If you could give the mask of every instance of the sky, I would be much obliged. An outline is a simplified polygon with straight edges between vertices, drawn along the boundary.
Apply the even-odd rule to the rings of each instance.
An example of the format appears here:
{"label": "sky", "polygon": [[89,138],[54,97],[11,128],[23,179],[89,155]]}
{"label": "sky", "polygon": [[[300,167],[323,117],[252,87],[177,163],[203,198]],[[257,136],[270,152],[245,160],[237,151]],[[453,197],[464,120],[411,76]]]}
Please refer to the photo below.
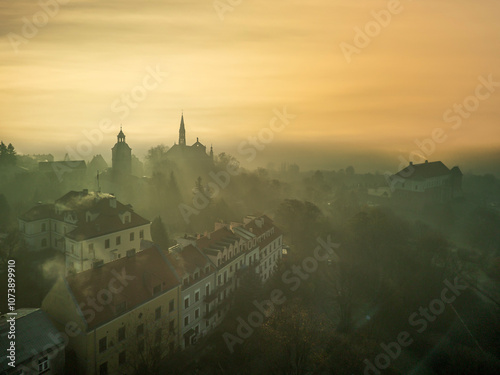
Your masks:
{"label": "sky", "polygon": [[20,154],[50,153],[61,159],[67,151],[74,159],[88,159],[99,153],[109,160],[121,124],[134,153],[142,159],[150,147],[163,143],[170,146],[177,141],[180,118],[183,112],[188,144],[199,140],[217,153],[227,151],[247,166],[296,162],[303,168],[341,168],[353,164],[357,170],[386,169],[395,171],[410,160],[441,160],[451,167],[457,164],[468,170],[500,172],[500,22],[500,2],[496,0],[311,0],[307,1],[283,0],[134,0],[3,0],[0,4],[0,139],[15,146]]}

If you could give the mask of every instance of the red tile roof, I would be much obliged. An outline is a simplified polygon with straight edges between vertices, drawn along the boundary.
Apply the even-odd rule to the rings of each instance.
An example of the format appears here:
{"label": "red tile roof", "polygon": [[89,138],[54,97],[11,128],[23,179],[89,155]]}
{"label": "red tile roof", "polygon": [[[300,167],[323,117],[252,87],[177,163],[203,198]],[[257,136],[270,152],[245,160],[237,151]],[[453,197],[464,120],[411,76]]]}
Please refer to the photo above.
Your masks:
{"label": "red tile roof", "polygon": [[212,263],[199,249],[192,245],[188,245],[178,252],[169,253],[164,250],[167,258],[173,266],[178,276],[182,279],[188,275],[192,276],[197,269],[200,270],[200,277],[206,277],[205,270],[206,266],[210,266],[209,274],[215,270],[215,267]]}
{"label": "red tile roof", "polygon": [[[156,247],[152,247],[130,257],[121,258],[105,264],[98,268],[88,270],[74,275],[70,275],[66,277],[67,282],[72,293],[83,314],[90,309],[95,313],[95,317],[89,320],[90,314],[86,317],[89,330],[99,326],[154,298],[153,289],[156,285],[161,285],[161,294],[179,285],[179,281],[172,268],[167,262],[160,250]],[[117,312],[116,308],[122,302],[126,302],[125,311]],[[89,298],[97,301],[98,308],[92,308],[88,302]],[[112,296],[111,301],[105,299],[110,295]],[[102,305],[98,300],[105,301]]]}
{"label": "red tile roof", "polygon": [[199,249],[203,250],[210,247],[220,241],[226,239],[232,242],[238,240],[238,236],[237,238],[232,231],[225,227],[219,229],[210,233],[210,239],[208,236],[204,236],[196,240],[196,244]]}

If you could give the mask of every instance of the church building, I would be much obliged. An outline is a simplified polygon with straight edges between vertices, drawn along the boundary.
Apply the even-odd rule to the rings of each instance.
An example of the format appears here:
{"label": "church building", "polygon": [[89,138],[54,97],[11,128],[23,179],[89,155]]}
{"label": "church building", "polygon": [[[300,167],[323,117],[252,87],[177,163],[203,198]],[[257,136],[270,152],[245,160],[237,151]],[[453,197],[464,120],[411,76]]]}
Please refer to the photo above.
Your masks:
{"label": "church building", "polygon": [[201,143],[198,138],[196,142],[190,146],[186,144],[186,133],[183,115],[181,115],[181,121],[179,131],[179,137],[178,144],[174,144],[167,152],[167,158],[175,162],[181,168],[185,166],[184,163],[188,166],[208,167],[213,165],[213,147],[210,148],[210,153],[207,155],[206,146]]}

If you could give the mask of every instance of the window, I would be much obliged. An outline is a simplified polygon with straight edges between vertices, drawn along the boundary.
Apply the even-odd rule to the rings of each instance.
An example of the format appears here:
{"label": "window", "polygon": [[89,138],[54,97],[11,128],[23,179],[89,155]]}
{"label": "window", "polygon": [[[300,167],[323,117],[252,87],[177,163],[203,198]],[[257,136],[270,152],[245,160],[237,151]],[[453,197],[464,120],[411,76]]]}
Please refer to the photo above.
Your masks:
{"label": "window", "polygon": [[210,271],[210,266],[206,266],[205,268],[205,272],[207,275]]}
{"label": "window", "polygon": [[39,373],[41,373],[48,370],[49,369],[49,365],[48,356],[44,356],[38,360],[38,369]]}
{"label": "window", "polygon": [[210,284],[207,284],[206,287],[206,293],[205,293],[207,297],[210,293]]}
{"label": "window", "polygon": [[108,369],[107,362],[105,362],[101,364],[99,368],[99,375],[107,375],[108,373]]}
{"label": "window", "polygon": [[195,319],[198,319],[200,315],[200,310],[199,308],[195,310]]}
{"label": "window", "polygon": [[231,264],[230,268],[230,272],[233,272],[233,267]]}
{"label": "window", "polygon": [[111,240],[107,239],[105,241],[105,249],[111,248],[110,247],[110,241]]}
{"label": "window", "polygon": [[184,302],[185,308],[189,308],[189,297],[186,297],[184,300]]}
{"label": "window", "polygon": [[195,293],[195,302],[198,302],[200,298],[200,293],[201,292],[197,291]]}
{"label": "window", "polygon": [[162,337],[162,333],[161,328],[158,328],[155,333],[155,343],[158,344],[161,342]]}
{"label": "window", "polygon": [[153,295],[156,295],[160,293],[161,291],[161,284],[156,285],[153,289]]}
{"label": "window", "polygon": [[92,243],[88,244],[88,249],[89,253],[92,253],[94,250],[94,245],[95,244]]}
{"label": "window", "polygon": [[47,241],[46,239],[42,239],[41,242],[41,247],[46,247],[47,245]]}
{"label": "window", "polygon": [[107,349],[107,337],[104,337],[99,340],[99,353],[101,353]]}
{"label": "window", "polygon": [[134,231],[133,233],[132,231],[130,234],[130,241],[134,241],[135,235]]}
{"label": "window", "polygon": [[188,326],[189,324],[189,316],[186,316],[184,319],[184,326]]}
{"label": "window", "polygon": [[124,340],[125,340],[125,326],[118,328],[118,341],[120,342]]}
{"label": "window", "polygon": [[138,337],[143,335],[144,333],[144,324],[139,324],[141,325],[137,326],[136,332]]}
{"label": "window", "polygon": [[118,364],[120,365],[124,365],[126,362],[126,352],[125,350],[119,353]]}
{"label": "window", "polygon": [[140,230],[139,235],[140,239],[144,239],[144,230]]}
{"label": "window", "polygon": [[160,306],[156,308],[155,313],[155,320],[159,320],[161,317],[161,306]]}
{"label": "window", "polygon": [[171,301],[170,299],[169,306],[169,312],[173,312],[175,307],[175,304],[173,298]]}
{"label": "window", "polygon": [[175,330],[175,321],[173,320],[172,319],[169,323],[169,333],[173,334]]}
{"label": "window", "polygon": [[196,272],[193,277],[194,277],[194,280],[197,280],[199,277],[199,272]]}
{"label": "window", "polygon": [[186,277],[183,281],[183,285],[186,286],[189,284],[189,277]]}
{"label": "window", "polygon": [[218,285],[221,285],[221,275],[218,275]]}
{"label": "window", "polygon": [[42,223],[41,227],[41,231],[44,232],[46,231],[46,224],[44,223]]}
{"label": "window", "polygon": [[117,236],[116,239],[116,245],[120,245],[121,243],[121,236]]}

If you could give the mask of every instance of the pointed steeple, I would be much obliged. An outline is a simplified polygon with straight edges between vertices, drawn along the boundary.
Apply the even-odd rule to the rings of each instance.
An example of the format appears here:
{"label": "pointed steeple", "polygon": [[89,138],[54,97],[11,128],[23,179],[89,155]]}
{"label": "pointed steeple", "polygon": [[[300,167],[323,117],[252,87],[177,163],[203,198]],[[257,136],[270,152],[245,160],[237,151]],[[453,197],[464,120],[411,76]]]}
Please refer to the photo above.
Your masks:
{"label": "pointed steeple", "polygon": [[179,144],[180,146],[184,146],[186,145],[185,128],[183,116],[183,114],[182,112],[181,119],[181,120],[179,132]]}
{"label": "pointed steeple", "polygon": [[214,157],[213,152],[213,148],[211,144],[210,153],[210,157],[213,161],[213,155]]}

